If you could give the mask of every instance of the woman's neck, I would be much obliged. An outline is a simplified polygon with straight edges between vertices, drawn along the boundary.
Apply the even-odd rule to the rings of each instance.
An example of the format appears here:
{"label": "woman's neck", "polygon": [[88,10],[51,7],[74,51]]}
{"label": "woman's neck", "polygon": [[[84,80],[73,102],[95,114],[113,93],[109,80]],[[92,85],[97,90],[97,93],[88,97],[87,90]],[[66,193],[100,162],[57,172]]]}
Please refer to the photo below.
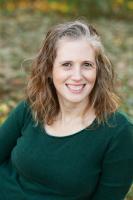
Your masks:
{"label": "woman's neck", "polygon": [[[60,123],[65,125],[71,123],[75,122],[76,123],[81,123],[82,120],[83,122],[87,120],[88,122],[88,120],[93,121],[95,117],[95,112],[94,108],[88,106],[88,108],[89,109],[85,110],[86,108],[86,104],[82,105],[84,104],[80,103],[76,104],[60,104],[60,112],[57,118],[58,121],[60,121]],[[86,111],[85,113],[84,115],[84,111]]]}

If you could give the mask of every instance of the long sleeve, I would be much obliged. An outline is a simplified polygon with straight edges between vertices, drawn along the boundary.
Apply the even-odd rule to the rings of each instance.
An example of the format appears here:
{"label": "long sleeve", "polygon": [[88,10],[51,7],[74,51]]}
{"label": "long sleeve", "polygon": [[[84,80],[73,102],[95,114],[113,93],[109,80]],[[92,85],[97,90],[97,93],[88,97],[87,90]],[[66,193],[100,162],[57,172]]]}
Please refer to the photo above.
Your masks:
{"label": "long sleeve", "polygon": [[17,141],[17,138],[20,137],[21,133],[21,129],[23,125],[24,115],[25,115],[26,103],[24,102],[20,102],[17,107],[12,110],[8,117],[2,125],[1,124],[0,131],[0,164],[6,160],[10,154],[10,153],[12,149],[15,145]]}
{"label": "long sleeve", "polygon": [[104,156],[104,160],[103,160],[101,177],[98,184],[97,188],[92,199],[93,200],[123,200],[128,192],[131,186],[133,179],[133,125],[129,124],[124,127],[124,129],[119,132],[120,133],[115,136],[114,136],[110,143],[109,147]]}

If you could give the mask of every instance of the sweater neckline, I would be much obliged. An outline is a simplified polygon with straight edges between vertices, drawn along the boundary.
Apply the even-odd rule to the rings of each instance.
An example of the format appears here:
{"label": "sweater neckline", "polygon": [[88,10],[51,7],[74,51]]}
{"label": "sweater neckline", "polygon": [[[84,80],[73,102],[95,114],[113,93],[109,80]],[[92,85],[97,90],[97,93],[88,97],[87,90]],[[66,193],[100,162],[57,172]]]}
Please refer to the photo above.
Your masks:
{"label": "sweater neckline", "polygon": [[95,118],[90,125],[89,125],[84,128],[69,135],[61,136],[53,135],[47,132],[44,126],[43,135],[44,133],[46,137],[56,139],[65,139],[74,137],[81,134],[86,131],[90,131],[94,130],[94,129],[98,123],[97,124],[97,119]]}

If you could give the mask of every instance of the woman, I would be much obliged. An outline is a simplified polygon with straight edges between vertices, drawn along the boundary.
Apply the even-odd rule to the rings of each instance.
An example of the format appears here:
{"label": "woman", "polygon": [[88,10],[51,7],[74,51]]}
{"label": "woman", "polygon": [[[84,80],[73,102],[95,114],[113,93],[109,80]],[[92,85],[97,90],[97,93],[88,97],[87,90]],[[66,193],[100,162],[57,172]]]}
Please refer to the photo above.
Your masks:
{"label": "woman", "polygon": [[11,113],[0,129],[0,200],[8,200],[12,199],[25,200],[115,200],[123,200],[132,183],[133,177],[133,126],[126,116],[118,111],[119,103],[119,99],[114,90],[114,75],[112,66],[109,60],[105,55],[98,33],[93,27],[82,21],[73,21],[57,25],[51,28],[47,34],[41,49],[33,63],[31,76],[28,83],[26,100],[22,101]]}

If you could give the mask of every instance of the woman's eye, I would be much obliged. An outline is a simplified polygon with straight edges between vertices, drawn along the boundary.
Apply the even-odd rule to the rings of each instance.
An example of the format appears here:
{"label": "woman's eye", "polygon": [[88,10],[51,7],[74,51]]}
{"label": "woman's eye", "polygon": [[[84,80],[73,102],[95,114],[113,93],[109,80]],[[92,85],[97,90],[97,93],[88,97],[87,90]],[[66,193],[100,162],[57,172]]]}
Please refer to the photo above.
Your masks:
{"label": "woman's eye", "polygon": [[65,63],[63,64],[62,65],[65,70],[70,70],[71,68],[71,63]]}
{"label": "woman's eye", "polygon": [[87,67],[92,67],[92,64],[90,63],[84,63],[84,66]]}
{"label": "woman's eye", "polygon": [[69,63],[65,63],[61,65],[68,67],[72,65]]}

